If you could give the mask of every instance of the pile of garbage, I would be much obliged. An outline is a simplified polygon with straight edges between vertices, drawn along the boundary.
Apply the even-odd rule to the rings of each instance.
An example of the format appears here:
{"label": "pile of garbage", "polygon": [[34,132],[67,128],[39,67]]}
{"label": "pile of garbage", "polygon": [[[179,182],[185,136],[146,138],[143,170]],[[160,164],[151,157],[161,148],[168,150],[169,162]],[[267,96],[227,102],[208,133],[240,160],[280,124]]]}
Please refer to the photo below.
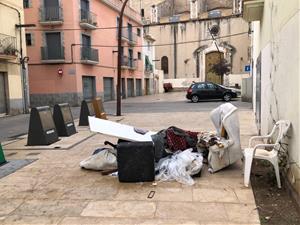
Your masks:
{"label": "pile of garbage", "polygon": [[[170,181],[175,180],[181,183],[189,185],[193,185],[194,183],[192,176],[200,174],[203,163],[203,158],[202,153],[198,151],[197,147],[198,141],[198,132],[185,131],[179,128],[173,126],[165,130],[163,130],[152,136],[154,145],[155,173],[156,174],[155,179],[162,181]],[[81,162],[80,161],[80,166],[85,169],[96,170],[100,171],[104,174],[116,172],[118,168],[117,157],[117,151],[118,145],[114,145],[109,142],[105,142],[114,148],[106,148],[98,149],[89,157]],[[123,142],[121,140],[117,143]]]}
{"label": "pile of garbage", "polygon": [[[239,124],[237,114],[237,108],[229,103],[225,103],[211,112],[211,118],[216,128],[217,132],[199,132],[187,131],[174,126],[168,128],[155,133],[151,132],[150,141],[133,141],[133,137],[129,137],[125,140],[120,139],[116,145],[105,141],[105,145],[110,144],[112,148],[106,148],[98,149],[88,158],[82,161],[80,165],[83,169],[99,170],[105,175],[117,172],[120,182],[143,182],[156,180],[159,181],[176,181],[188,185],[194,185],[193,177],[201,175],[201,171],[204,163],[208,164],[209,171],[213,173],[218,171],[235,162],[241,158],[241,152],[239,132]],[[116,124],[112,124],[118,132],[117,128],[133,131],[133,135],[138,138],[137,134],[142,135],[147,135],[148,131],[145,131],[131,127]],[[102,125],[109,125],[108,120]],[[118,137],[122,135],[127,132],[122,132]],[[102,133],[106,134],[103,129]],[[146,136],[142,137],[147,140]]]}

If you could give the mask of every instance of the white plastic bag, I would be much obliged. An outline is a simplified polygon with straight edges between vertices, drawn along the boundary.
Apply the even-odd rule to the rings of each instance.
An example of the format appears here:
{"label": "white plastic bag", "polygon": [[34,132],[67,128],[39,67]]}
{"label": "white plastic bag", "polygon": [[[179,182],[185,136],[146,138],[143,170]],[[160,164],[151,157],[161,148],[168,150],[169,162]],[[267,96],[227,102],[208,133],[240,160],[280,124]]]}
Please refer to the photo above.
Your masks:
{"label": "white plastic bag", "polygon": [[85,169],[96,170],[110,170],[117,169],[117,162],[116,155],[116,151],[115,149],[103,148],[105,149],[101,149],[96,153],[84,160],[80,162],[80,167]]}
{"label": "white plastic bag", "polygon": [[156,167],[159,172],[156,176],[156,180],[165,181],[170,181],[175,180],[181,183],[188,185],[193,185],[194,181],[191,176],[199,173],[202,167],[203,163],[203,158],[201,153],[193,153],[191,148],[181,152],[176,153],[170,157],[166,158],[160,160]]}

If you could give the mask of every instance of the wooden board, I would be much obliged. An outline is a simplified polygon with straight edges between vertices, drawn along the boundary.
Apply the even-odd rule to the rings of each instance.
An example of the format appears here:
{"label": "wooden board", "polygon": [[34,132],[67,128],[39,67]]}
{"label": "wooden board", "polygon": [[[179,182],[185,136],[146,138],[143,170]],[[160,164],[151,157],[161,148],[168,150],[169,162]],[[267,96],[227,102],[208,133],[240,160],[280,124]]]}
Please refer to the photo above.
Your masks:
{"label": "wooden board", "polygon": [[90,129],[91,131],[100,133],[106,135],[112,136],[123,140],[132,141],[143,142],[148,141],[152,141],[151,135],[156,134],[156,132],[148,131],[145,135],[137,133],[134,131],[134,127],[127,125],[122,124],[111,121],[100,119],[93,117],[89,117],[89,121]]}

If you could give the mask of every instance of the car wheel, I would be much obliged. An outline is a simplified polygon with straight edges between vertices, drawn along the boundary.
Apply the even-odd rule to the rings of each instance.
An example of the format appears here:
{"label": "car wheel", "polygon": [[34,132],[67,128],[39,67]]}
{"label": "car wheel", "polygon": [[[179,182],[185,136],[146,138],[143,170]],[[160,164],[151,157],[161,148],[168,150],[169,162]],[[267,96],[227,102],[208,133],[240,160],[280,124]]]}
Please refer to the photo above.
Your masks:
{"label": "car wheel", "polygon": [[197,103],[199,101],[199,97],[197,95],[193,95],[191,99],[191,100],[193,103]]}
{"label": "car wheel", "polygon": [[231,94],[227,93],[223,96],[223,100],[227,102],[231,100],[232,97]]}

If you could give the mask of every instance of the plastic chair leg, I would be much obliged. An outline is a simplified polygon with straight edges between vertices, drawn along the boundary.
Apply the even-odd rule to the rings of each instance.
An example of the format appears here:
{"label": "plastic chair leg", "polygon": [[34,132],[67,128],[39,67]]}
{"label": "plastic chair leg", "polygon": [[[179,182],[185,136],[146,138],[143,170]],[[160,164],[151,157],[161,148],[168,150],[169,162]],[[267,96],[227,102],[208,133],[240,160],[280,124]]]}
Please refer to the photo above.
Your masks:
{"label": "plastic chair leg", "polygon": [[250,177],[252,164],[253,158],[253,152],[248,152],[244,154],[244,184],[247,188],[249,185]]}
{"label": "plastic chair leg", "polygon": [[276,177],[277,181],[278,188],[281,188],[280,172],[279,170],[278,159],[276,158],[271,161],[273,161],[272,163],[274,167]]}

